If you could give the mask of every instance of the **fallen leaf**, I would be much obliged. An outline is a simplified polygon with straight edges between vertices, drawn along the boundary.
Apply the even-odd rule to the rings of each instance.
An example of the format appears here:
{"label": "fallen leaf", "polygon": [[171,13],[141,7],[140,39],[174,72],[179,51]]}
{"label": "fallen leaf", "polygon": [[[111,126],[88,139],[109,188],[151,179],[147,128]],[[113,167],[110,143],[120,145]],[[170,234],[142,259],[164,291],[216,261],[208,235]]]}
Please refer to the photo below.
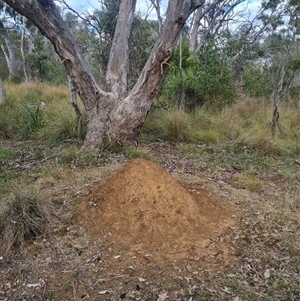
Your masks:
{"label": "fallen leaf", "polygon": [[159,295],[157,301],[164,301],[167,297],[168,299],[168,297],[167,293],[163,293]]}
{"label": "fallen leaf", "polygon": [[30,288],[34,288],[42,285],[40,283],[36,283],[34,284],[27,284],[26,286]]}
{"label": "fallen leaf", "polygon": [[145,282],[147,280],[141,277],[138,277],[138,280],[141,282]]}
{"label": "fallen leaf", "polygon": [[109,290],[101,290],[103,291],[99,291],[100,296],[101,295],[104,295],[109,293]]}
{"label": "fallen leaf", "polygon": [[270,278],[270,270],[268,269],[266,269],[265,273],[264,271],[264,276],[266,279]]}

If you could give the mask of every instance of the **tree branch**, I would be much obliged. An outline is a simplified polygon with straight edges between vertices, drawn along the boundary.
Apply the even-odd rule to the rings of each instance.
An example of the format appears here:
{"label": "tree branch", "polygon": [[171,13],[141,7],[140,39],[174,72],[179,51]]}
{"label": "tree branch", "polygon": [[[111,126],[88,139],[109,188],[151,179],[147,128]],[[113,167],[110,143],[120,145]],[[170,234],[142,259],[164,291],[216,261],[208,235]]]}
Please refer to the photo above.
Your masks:
{"label": "tree branch", "polygon": [[109,60],[107,68],[106,81],[107,89],[112,92],[116,99],[120,99],[124,97],[127,93],[127,77],[129,62],[129,47],[128,43],[132,22],[134,17],[134,13],[136,2],[136,0],[122,0],[120,6],[116,27],[111,47]]}
{"label": "tree branch", "polygon": [[9,6],[13,7],[16,11],[30,19],[51,42],[54,46],[55,50],[60,57],[75,87],[85,106],[86,110],[89,110],[98,105],[102,98],[110,99],[110,102],[102,105],[113,106],[114,101],[110,94],[100,89],[89,68],[77,43],[57,10],[53,0],[4,0]]}

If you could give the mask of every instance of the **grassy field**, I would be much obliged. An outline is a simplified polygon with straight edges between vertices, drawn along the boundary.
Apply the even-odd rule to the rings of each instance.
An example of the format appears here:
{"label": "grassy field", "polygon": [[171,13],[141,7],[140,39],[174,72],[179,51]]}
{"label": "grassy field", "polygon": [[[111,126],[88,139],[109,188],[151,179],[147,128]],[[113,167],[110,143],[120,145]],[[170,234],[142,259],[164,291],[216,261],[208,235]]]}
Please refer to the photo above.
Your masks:
{"label": "grassy field", "polygon": [[[280,117],[274,133],[271,129],[272,107],[261,100],[242,98],[230,106],[217,111],[212,108],[200,108],[191,112],[180,112],[158,100],[145,125],[136,148],[118,148],[107,146],[98,152],[89,153],[81,150],[76,128],[76,117],[70,104],[68,88],[64,86],[51,86],[40,83],[17,85],[5,82],[7,101],[0,109],[0,238],[0,300],[120,300],[235,300],[300,300],[300,110],[285,103],[280,108]],[[160,263],[146,262],[134,265],[126,261],[119,262],[112,256],[118,247],[104,248],[92,241],[84,229],[73,226],[71,218],[76,208],[85,198],[90,188],[94,183],[111,177],[119,168],[134,158],[142,158],[157,162],[181,183],[195,183],[238,207],[239,212],[238,223],[230,230],[229,236],[235,256],[228,262],[222,262],[216,265],[199,261],[187,262],[177,265],[171,262]],[[47,105],[44,109],[40,108],[41,101]]]}

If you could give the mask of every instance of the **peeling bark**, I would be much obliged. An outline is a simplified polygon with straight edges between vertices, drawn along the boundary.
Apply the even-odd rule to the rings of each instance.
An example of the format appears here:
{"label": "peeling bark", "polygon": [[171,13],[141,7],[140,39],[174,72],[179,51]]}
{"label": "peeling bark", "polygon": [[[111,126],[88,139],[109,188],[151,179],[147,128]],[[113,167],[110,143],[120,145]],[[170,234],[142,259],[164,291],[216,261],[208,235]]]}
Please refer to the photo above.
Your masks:
{"label": "peeling bark", "polygon": [[115,98],[122,98],[126,96],[127,90],[127,78],[129,62],[129,50],[128,41],[130,34],[131,27],[134,15],[136,0],[128,0],[126,1],[122,1],[120,7],[119,14],[113,39],[112,46],[110,52],[110,56],[107,68],[106,81],[106,85],[108,90],[112,92]]}

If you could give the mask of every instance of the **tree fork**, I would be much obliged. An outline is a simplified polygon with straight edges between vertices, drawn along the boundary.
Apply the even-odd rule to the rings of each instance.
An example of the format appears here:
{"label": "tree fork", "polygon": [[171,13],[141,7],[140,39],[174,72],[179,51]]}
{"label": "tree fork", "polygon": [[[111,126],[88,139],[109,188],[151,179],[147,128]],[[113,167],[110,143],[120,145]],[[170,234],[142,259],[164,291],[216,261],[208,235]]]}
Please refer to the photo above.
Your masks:
{"label": "tree fork", "polygon": [[[3,0],[9,5],[33,22],[51,42],[62,61],[83,103],[87,113],[87,133],[84,143],[84,148],[98,149],[106,140],[124,145],[135,144],[137,138],[156,95],[167,68],[167,64],[177,43],[180,32],[190,14],[196,9],[204,4],[204,0],[175,0],[169,1],[165,19],[159,36],[137,81],[131,91],[127,91],[128,53],[124,53],[123,49],[128,49],[128,34],[130,30],[136,0],[121,0],[122,9],[119,13],[116,31],[121,39],[121,46],[118,39],[114,39],[110,55],[110,62],[108,67],[107,82],[108,92],[100,89],[87,64],[79,47],[56,8],[53,0]],[[120,54],[124,61],[118,59]],[[122,71],[117,74],[117,70]]]}

